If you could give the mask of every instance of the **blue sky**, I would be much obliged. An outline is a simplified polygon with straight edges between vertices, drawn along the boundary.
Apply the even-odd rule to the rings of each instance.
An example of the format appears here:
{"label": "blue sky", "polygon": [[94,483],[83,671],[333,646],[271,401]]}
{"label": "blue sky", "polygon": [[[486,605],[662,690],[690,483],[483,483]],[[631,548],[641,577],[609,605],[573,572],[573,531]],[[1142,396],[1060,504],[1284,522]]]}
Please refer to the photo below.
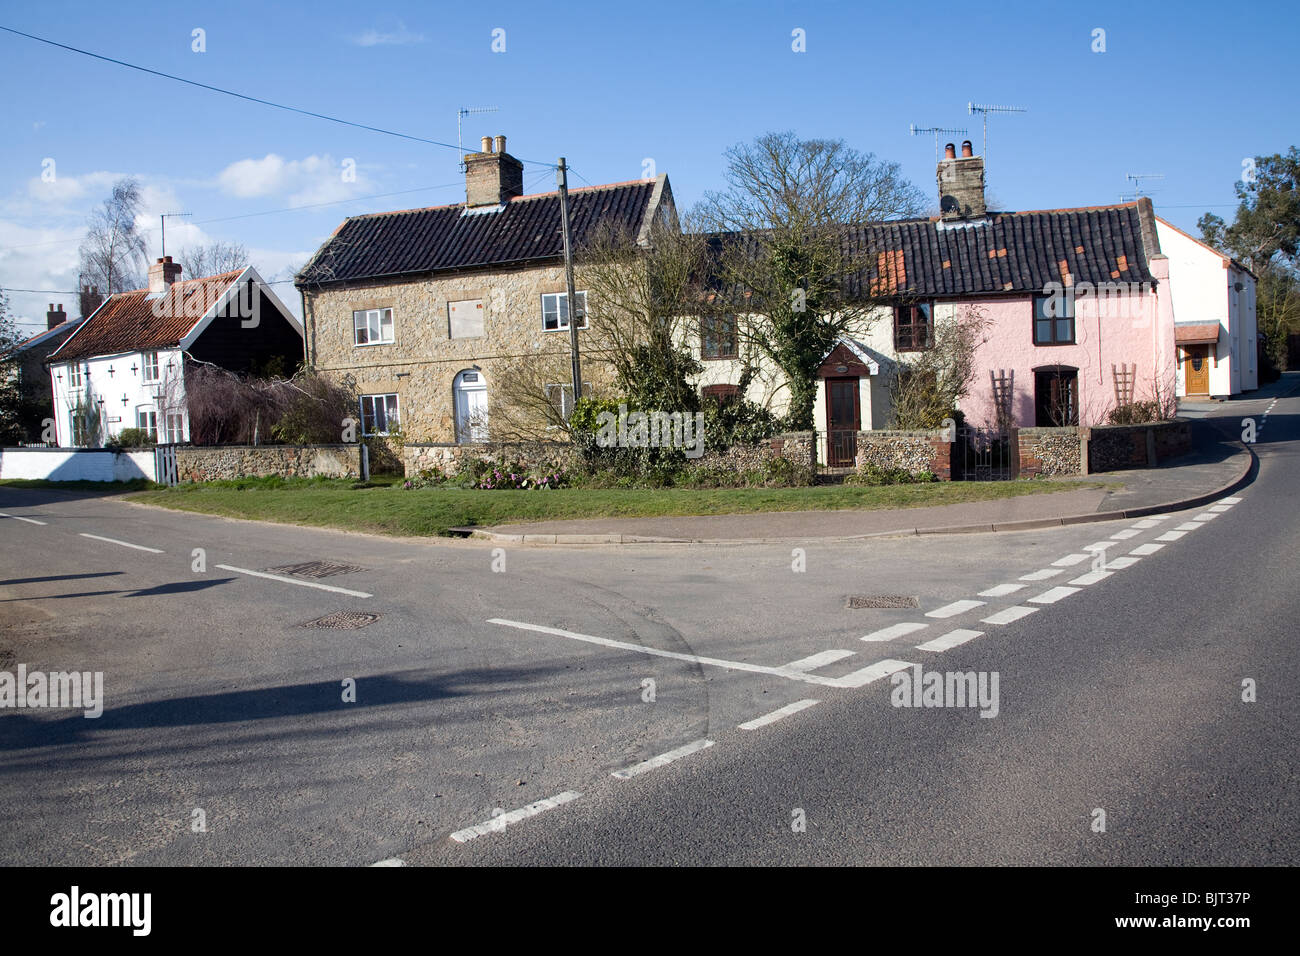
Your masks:
{"label": "blue sky", "polygon": [[[721,185],[724,149],[772,129],[837,139],[902,164],[905,174],[929,196],[935,191],[933,138],[908,134],[909,124],[966,128],[981,151],[980,117],[967,115],[967,101],[1024,106],[1028,113],[991,117],[987,182],[998,208],[1029,209],[1112,203],[1133,190],[1126,173],[1164,173],[1144,186],[1159,214],[1190,232],[1207,209],[1230,217],[1243,159],[1299,144],[1293,61],[1300,37],[1300,13],[1294,4],[969,2],[910,4],[704,0],[692,3],[323,3],[47,3],[5,7],[0,24],[186,78],[354,121],[455,144],[457,108],[495,105],[499,112],[465,118],[464,143],[503,132],[513,155],[549,164],[566,155],[578,186],[637,179],[650,161],[669,176],[680,207]],[[77,247],[88,214],[121,175],[135,175],[145,187],[150,255],[158,255],[158,212],[189,211],[194,218],[168,222],[168,251],[216,238],[242,242],[265,277],[286,280],[347,215],[455,202],[464,198],[458,153],[243,102],[0,33],[5,93],[0,103],[6,146],[0,157],[0,282],[27,331],[43,326],[46,302],[60,298],[74,315]],[[554,172],[532,163],[524,168],[528,193],[553,189]],[[276,291],[297,311],[297,292],[284,283]],[[205,30],[206,52],[192,50],[194,29]],[[791,50],[796,28],[805,31],[806,52]],[[1093,52],[1096,29],[1105,30],[1105,52]],[[497,29],[504,30],[505,52],[491,49]],[[342,175],[347,159],[356,162],[353,181]],[[53,159],[54,181],[41,177]]]}

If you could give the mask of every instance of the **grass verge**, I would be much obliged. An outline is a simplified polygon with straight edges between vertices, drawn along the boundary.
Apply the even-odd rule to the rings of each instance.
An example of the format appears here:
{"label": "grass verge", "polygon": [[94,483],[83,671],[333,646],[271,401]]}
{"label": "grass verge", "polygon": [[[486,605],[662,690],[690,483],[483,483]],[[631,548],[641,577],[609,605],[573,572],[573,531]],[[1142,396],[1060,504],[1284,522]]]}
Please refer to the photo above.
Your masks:
{"label": "grass verge", "polygon": [[405,536],[445,535],[454,527],[580,518],[686,516],[813,510],[869,510],[911,508],[1006,498],[1098,487],[1094,482],[1021,481],[936,483],[872,487],[854,486],[823,486],[803,488],[685,489],[566,489],[543,491],[485,491],[450,488],[403,489],[398,485],[360,486],[353,482],[324,480],[245,479],[236,481],[184,485],[129,495],[128,501],[223,516]]}

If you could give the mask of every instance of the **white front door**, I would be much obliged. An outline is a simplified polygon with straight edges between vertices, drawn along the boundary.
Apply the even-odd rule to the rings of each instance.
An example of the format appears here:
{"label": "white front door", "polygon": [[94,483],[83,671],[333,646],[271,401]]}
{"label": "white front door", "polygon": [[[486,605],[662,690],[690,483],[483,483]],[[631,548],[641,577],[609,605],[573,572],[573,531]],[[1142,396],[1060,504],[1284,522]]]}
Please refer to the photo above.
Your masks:
{"label": "white front door", "polygon": [[463,371],[456,376],[454,387],[456,418],[456,437],[458,442],[484,442],[488,440],[487,421],[488,410],[487,403],[487,389],[481,373],[476,371]]}

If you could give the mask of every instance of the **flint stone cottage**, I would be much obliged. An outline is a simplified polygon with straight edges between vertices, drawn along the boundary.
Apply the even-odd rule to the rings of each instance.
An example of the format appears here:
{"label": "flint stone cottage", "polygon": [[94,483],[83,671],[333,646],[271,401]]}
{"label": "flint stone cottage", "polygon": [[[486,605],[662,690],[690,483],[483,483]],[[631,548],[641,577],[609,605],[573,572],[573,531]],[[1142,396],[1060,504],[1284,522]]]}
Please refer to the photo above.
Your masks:
{"label": "flint stone cottage", "polygon": [[[302,271],[296,283],[303,299],[308,364],[327,375],[352,378],[359,392],[362,428],[365,434],[386,434],[400,430],[406,442],[433,444],[478,442],[490,439],[493,396],[503,370],[519,358],[568,359],[570,306],[567,300],[558,191],[523,196],[523,162],[506,152],[505,136],[483,137],[480,152],[465,155],[466,195],[465,203],[352,217],[343,222]],[[576,251],[601,229],[615,229],[645,242],[655,221],[672,221],[673,201],[666,174],[653,179],[569,190],[570,239]],[[573,400],[568,376],[546,388],[567,409]],[[584,361],[584,380],[608,374],[603,362]],[[579,320],[580,351],[594,358],[584,321]],[[577,289],[579,315],[585,311],[584,289]]]}
{"label": "flint stone cottage", "polygon": [[111,295],[47,358],[59,446],[97,446],[126,428],[144,428],[160,443],[180,443],[190,440],[185,394],[185,370],[189,360],[207,362],[241,374],[259,370],[277,359],[286,374],[294,371],[302,361],[302,330],[296,319],[252,267],[212,276],[180,281],[181,266],[167,256],[149,266],[149,287]]}

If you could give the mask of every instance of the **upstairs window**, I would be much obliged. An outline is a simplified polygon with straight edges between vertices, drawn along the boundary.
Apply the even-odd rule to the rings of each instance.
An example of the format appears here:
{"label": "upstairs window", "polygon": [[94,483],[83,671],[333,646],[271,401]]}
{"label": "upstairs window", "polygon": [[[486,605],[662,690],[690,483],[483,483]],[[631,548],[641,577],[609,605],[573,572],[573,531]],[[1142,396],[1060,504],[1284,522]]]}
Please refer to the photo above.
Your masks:
{"label": "upstairs window", "polygon": [[[542,311],[543,329],[548,332],[569,329],[569,313],[567,293],[542,294]],[[575,293],[578,319],[577,328],[582,329],[587,328],[586,302],[586,291],[580,291]]]}
{"label": "upstairs window", "polygon": [[899,352],[923,351],[933,347],[933,311],[931,303],[914,303],[895,307],[894,326],[894,349]]}
{"label": "upstairs window", "polygon": [[70,389],[79,389],[83,386],[82,369],[80,362],[75,362],[67,365],[68,383]]}
{"label": "upstairs window", "polygon": [[701,357],[706,360],[735,359],[738,355],[738,346],[737,321],[735,315],[706,317],[701,324]]}
{"label": "upstairs window", "polygon": [[359,346],[394,343],[394,326],[392,308],[354,311],[354,345]]}
{"label": "upstairs window", "polygon": [[1033,341],[1035,345],[1044,346],[1075,344],[1075,320],[1073,295],[1060,295],[1058,296],[1040,296],[1034,298],[1034,322]]}
{"label": "upstairs window", "polygon": [[147,352],[143,354],[143,380],[145,383],[156,382],[159,380],[159,360],[157,352]]}

